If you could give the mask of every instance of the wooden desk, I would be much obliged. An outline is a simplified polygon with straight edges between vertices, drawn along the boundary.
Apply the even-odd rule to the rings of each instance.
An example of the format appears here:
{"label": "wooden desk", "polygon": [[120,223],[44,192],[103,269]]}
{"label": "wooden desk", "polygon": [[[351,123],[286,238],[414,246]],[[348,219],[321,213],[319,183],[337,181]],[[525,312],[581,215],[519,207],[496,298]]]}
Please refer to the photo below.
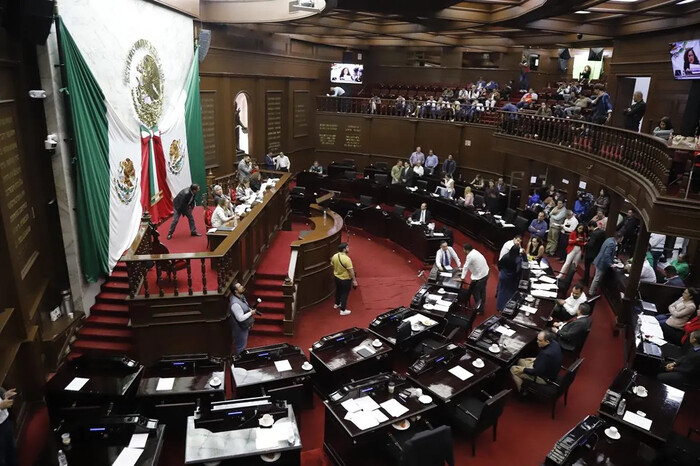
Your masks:
{"label": "wooden desk", "polygon": [[[319,349],[312,346],[310,350],[310,361],[317,373],[313,383],[323,398],[345,383],[354,380],[362,379],[388,368],[390,354],[392,350],[390,345],[384,344],[378,348],[373,347],[372,342],[377,338],[370,330],[354,328],[353,340],[331,341]],[[369,347],[374,353],[366,357],[357,353],[354,349],[362,346]]]}
{"label": "wooden desk", "polygon": [[[412,309],[401,307],[379,315],[369,324],[369,330],[381,338],[394,348],[407,348],[412,346],[423,335],[431,329],[440,324],[443,319],[436,320],[435,316],[430,316],[424,315]],[[414,320],[421,322],[433,321],[428,325],[421,324],[418,330],[411,329],[410,333],[407,338],[397,342],[397,328],[405,320],[411,322]]]}
{"label": "wooden desk", "polygon": [[[416,375],[409,373],[408,378],[431,395],[436,397],[444,403],[448,403],[452,401],[461,394],[481,384],[495,375],[500,368],[499,364],[488,358],[481,358],[480,355],[467,349],[464,355],[460,359],[455,358],[446,364],[435,367],[421,374]],[[448,371],[459,365],[474,375],[464,380],[460,379]],[[484,362],[484,366],[480,368],[474,367],[473,362],[479,358]]]}
{"label": "wooden desk", "polygon": [[[622,398],[626,400],[626,411],[634,413],[641,411],[646,414],[645,418],[653,421],[649,430],[637,426],[623,419],[624,415],[619,416],[615,408],[601,402],[599,410],[600,414],[618,424],[629,427],[656,444],[664,443],[673,429],[673,425],[680,409],[685,393],[681,390],[662,383],[649,377],[639,374],[634,375],[634,372],[628,369],[622,369],[610,386],[610,390],[622,394]],[[635,395],[631,390],[636,385],[644,386],[648,392],[648,396],[644,398]]]}
{"label": "wooden desk", "polygon": [[[415,397],[411,396],[404,401],[397,401],[408,410],[398,417],[393,417],[384,408],[379,409],[388,419],[373,427],[363,430],[359,429],[352,421],[344,419],[347,412],[342,403],[346,398],[335,401],[325,401],[324,448],[334,465],[345,466],[386,464],[381,454],[387,444],[387,433],[394,431],[392,424],[420,415],[425,415],[436,407],[436,403],[422,404]],[[368,393],[378,405],[392,399],[398,399],[398,393],[407,388],[417,388],[411,381],[397,378],[394,394],[390,394],[384,389],[375,389]]]}
{"label": "wooden desk", "polygon": [[[509,321],[503,316],[498,317],[492,316],[474,329],[466,341],[467,346],[482,355],[495,360],[502,366],[508,366],[512,364],[524,354],[528,349],[528,347],[533,347],[539,331],[535,329],[524,327]],[[507,336],[495,330],[501,325],[508,327],[516,332],[511,336]],[[493,343],[498,343],[500,350],[498,353],[494,353],[489,350],[489,346]]]}
{"label": "wooden desk", "polygon": [[[518,290],[513,297],[509,300],[501,314],[516,323],[529,328],[540,330],[545,328],[551,317],[554,309],[555,301],[551,300],[532,297]],[[536,312],[529,313],[520,309],[524,305],[535,308]],[[531,303],[525,300],[527,297],[535,299]],[[511,311],[510,305],[514,306]]]}
{"label": "wooden desk", "polygon": [[[452,312],[459,300],[459,294],[453,291],[447,291],[436,285],[423,285],[411,301],[410,307],[414,309],[419,310],[423,313],[443,319],[448,312]],[[447,311],[442,310],[435,307],[438,302],[445,302],[450,303]]]}
{"label": "wooden desk", "polygon": [[436,265],[433,265],[428,277],[428,283],[445,289],[450,291],[457,292],[462,289],[461,270],[457,269],[453,269],[452,271],[445,271],[443,272],[438,269]]}

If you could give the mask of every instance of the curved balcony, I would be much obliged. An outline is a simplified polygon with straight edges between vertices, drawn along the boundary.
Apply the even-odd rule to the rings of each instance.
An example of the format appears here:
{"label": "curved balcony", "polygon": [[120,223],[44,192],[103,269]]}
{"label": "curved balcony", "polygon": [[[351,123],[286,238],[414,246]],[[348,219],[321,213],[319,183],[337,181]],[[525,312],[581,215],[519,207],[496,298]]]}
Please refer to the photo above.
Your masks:
{"label": "curved balcony", "polygon": [[[665,141],[649,135],[577,120],[538,116],[528,112],[477,111],[467,114],[432,113],[426,112],[418,119],[439,124],[457,124],[493,127],[491,150],[523,157],[562,168],[597,181],[626,199],[635,206],[650,231],[657,231],[687,237],[700,237],[700,201],[687,198],[685,187],[691,165],[692,151],[686,148],[679,162],[677,154],[678,148],[670,146]],[[398,108],[393,101],[372,106],[369,98],[355,98],[319,97],[316,102],[318,112],[364,114],[369,118],[407,118],[404,109]],[[527,154],[522,153],[527,146]]]}

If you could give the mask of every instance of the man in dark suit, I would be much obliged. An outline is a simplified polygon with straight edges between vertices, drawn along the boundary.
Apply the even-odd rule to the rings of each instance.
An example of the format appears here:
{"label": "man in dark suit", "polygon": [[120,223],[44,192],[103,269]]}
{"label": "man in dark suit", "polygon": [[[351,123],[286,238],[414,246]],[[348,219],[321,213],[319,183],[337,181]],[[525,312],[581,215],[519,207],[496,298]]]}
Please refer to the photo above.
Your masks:
{"label": "man in dark suit", "polygon": [[421,222],[419,223],[426,224],[432,222],[432,215],[428,209],[427,211],[427,203],[422,203],[420,209],[415,211],[410,218],[414,221]]}
{"label": "man in dark suit", "polygon": [[587,333],[590,329],[592,323],[590,318],[591,310],[590,305],[582,302],[579,306],[575,317],[567,321],[562,322],[558,322],[553,325],[553,331],[558,335],[561,348],[568,351],[573,351],[582,345]]}
{"label": "man in dark suit", "polygon": [[15,389],[6,390],[0,386],[0,465],[5,466],[15,466],[19,464],[16,454],[16,449],[13,431],[13,424],[8,411],[14,405],[14,398],[17,394]]}
{"label": "man in dark suit", "polygon": [[669,265],[664,268],[664,274],[666,279],[663,284],[666,285],[680,287],[685,287],[685,283],[683,281],[679,276],[677,271],[675,267],[671,265]]}
{"label": "man in dark suit", "polygon": [[188,188],[186,188],[179,192],[173,201],[173,205],[174,211],[173,218],[167,237],[169,241],[172,237],[173,233],[181,216],[183,215],[187,216],[192,237],[193,236],[202,236],[196,230],[195,222],[192,213],[195,203],[196,195],[200,188],[198,184],[193,184]]}
{"label": "man in dark suit", "polygon": [[668,363],[665,367],[665,372],[657,375],[657,380],[663,383],[681,388],[685,385],[691,385],[695,387],[700,387],[700,330],[694,330],[689,337],[689,341],[691,346],[684,355],[680,357],[677,361]]}
{"label": "man in dark suit", "polygon": [[625,129],[637,132],[639,131],[639,125],[646,111],[646,104],[643,100],[643,96],[641,92],[638,91],[633,94],[633,104],[623,111],[624,119],[623,125]]}
{"label": "man in dark suit", "polygon": [[536,358],[526,358],[520,359],[510,369],[511,374],[518,391],[520,391],[524,379],[528,379],[533,380],[537,383],[545,384],[547,380],[556,380],[561,367],[562,359],[561,347],[557,341],[554,333],[548,330],[541,330],[537,337],[537,343],[540,351]]}
{"label": "man in dark suit", "polygon": [[589,238],[584,249],[585,253],[584,264],[584,275],[583,279],[584,283],[588,284],[590,280],[590,269],[591,265],[600,251],[602,245],[606,238],[605,231],[597,222],[592,221],[588,223]]}

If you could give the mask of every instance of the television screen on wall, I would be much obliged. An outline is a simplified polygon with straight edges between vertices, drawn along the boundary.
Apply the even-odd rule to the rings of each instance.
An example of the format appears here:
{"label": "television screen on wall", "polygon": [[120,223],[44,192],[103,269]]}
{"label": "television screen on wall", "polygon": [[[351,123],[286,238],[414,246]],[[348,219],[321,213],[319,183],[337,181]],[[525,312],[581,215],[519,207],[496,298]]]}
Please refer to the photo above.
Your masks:
{"label": "television screen on wall", "polygon": [[330,79],[331,83],[344,84],[362,84],[363,80],[363,64],[338,63],[334,63],[331,68]]}
{"label": "television screen on wall", "polygon": [[683,80],[688,79],[700,79],[700,39],[674,42],[670,44],[670,52],[673,71],[675,79]]}

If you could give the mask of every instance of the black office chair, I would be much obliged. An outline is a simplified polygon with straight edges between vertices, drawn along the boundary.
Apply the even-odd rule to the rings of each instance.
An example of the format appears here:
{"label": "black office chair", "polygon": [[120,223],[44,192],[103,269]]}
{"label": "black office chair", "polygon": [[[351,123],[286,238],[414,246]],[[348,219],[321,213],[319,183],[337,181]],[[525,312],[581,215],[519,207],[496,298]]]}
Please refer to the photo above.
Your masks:
{"label": "black office chair", "polygon": [[412,333],[410,321],[403,321],[397,326],[396,337],[396,341],[397,345],[411,337]]}
{"label": "black office chair", "polygon": [[586,332],[581,342],[577,345],[571,348],[566,348],[562,345],[562,353],[566,361],[575,361],[579,359],[583,348],[584,348],[586,341],[591,331],[590,327]]}
{"label": "black office chair", "polygon": [[[535,398],[541,399],[545,401],[551,401],[552,405],[551,417],[555,420],[555,412],[558,399],[563,395],[564,397],[564,404],[566,407],[568,400],[568,391],[576,377],[578,370],[585,358],[579,358],[567,368],[561,368],[565,371],[559,375],[556,381],[545,380],[545,383],[538,383],[534,380],[526,379],[523,380],[522,391],[531,395]],[[544,380],[538,377],[539,382]]]}
{"label": "black office chair", "polygon": [[589,299],[585,302],[589,305],[590,309],[590,314],[592,317],[596,302],[600,299],[601,295],[595,295],[597,296],[589,297]]}
{"label": "black office chair", "polygon": [[443,226],[440,230],[440,232],[444,234],[445,238],[449,246],[453,246],[454,244],[454,232],[450,229],[445,226]]}
{"label": "black office chair", "polygon": [[517,212],[513,209],[509,207],[508,209],[507,207],[503,215],[502,219],[507,223],[513,224],[516,218],[517,214]]}
{"label": "black office chair", "polygon": [[413,354],[417,356],[421,356],[436,350],[448,344],[453,343],[453,339],[459,331],[459,327],[452,327],[448,333],[443,333],[432,331],[422,333],[420,341],[417,343],[413,349]]}
{"label": "black office chair", "polygon": [[558,297],[565,299],[572,284],[573,279],[576,272],[576,268],[572,266],[567,272],[567,273],[563,278],[557,279]]}
{"label": "black office chair", "polygon": [[340,165],[353,167],[355,166],[355,162],[354,159],[343,159]]}
{"label": "black office chair", "polygon": [[381,170],[388,170],[389,168],[387,163],[385,162],[376,162],[374,165],[375,168]]}
{"label": "black office chair", "polygon": [[364,195],[360,195],[359,200],[360,200],[360,204],[364,207],[368,207],[373,205],[374,203],[374,199],[370,196]]}
{"label": "black office chair", "polygon": [[428,181],[419,179],[419,180],[416,181],[415,186],[420,190],[427,190],[428,185]]}
{"label": "black office chair", "polygon": [[345,171],[344,172],[344,177],[349,180],[353,181],[355,180],[357,176],[357,172],[353,170],[347,170]]}
{"label": "black office chair", "polygon": [[461,400],[456,406],[454,414],[454,421],[456,426],[466,432],[471,438],[472,456],[475,456],[476,448],[476,440],[479,435],[490,427],[493,429],[493,441],[497,441],[497,431],[498,421],[503,411],[508,396],[512,390],[510,389],[505,389],[493,396],[483,391],[480,393],[487,398],[484,400],[477,396],[468,396]]}
{"label": "black office chair", "polygon": [[387,451],[397,466],[444,466],[445,462],[449,464],[454,464],[454,458],[451,428],[445,425],[434,428],[425,422],[425,429],[415,434],[413,428],[404,432],[397,431],[388,433]]}
{"label": "black office chair", "polygon": [[404,219],[405,217],[405,213],[406,207],[401,205],[396,204],[393,209],[392,214],[393,215],[399,218]]}
{"label": "black office chair", "polygon": [[374,183],[377,184],[381,186],[388,184],[388,175],[386,174],[375,174],[373,178]]}
{"label": "black office chair", "polygon": [[474,207],[480,209],[478,208],[483,208],[485,204],[484,196],[483,195],[475,194],[474,197]]}
{"label": "black office chair", "polygon": [[297,423],[301,429],[301,413],[304,407],[305,403],[304,395],[305,391],[304,385],[300,384],[296,384],[265,390],[264,386],[261,390],[262,396],[270,396],[273,403],[277,401],[284,400],[293,408]]}
{"label": "black office chair", "polygon": [[[452,335],[454,338],[462,329],[465,333],[465,336],[470,334],[477,315],[477,308],[473,309],[469,309],[462,307],[460,310],[455,312],[451,311],[446,314],[446,326],[442,333],[444,335]],[[457,333],[453,333],[455,329],[457,329]]]}
{"label": "black office chair", "polygon": [[521,216],[516,216],[516,217],[513,223],[516,229],[517,234],[518,233],[524,233],[527,229],[529,224],[527,219]]}
{"label": "black office chair", "polygon": [[686,437],[672,431],[662,450],[652,464],[654,466],[697,466],[700,462],[700,443],[692,440],[690,435],[693,433],[700,435],[700,429],[690,428]]}
{"label": "black office chair", "polygon": [[291,195],[295,197],[304,197],[305,195],[306,188],[302,186],[295,186],[291,191]]}

